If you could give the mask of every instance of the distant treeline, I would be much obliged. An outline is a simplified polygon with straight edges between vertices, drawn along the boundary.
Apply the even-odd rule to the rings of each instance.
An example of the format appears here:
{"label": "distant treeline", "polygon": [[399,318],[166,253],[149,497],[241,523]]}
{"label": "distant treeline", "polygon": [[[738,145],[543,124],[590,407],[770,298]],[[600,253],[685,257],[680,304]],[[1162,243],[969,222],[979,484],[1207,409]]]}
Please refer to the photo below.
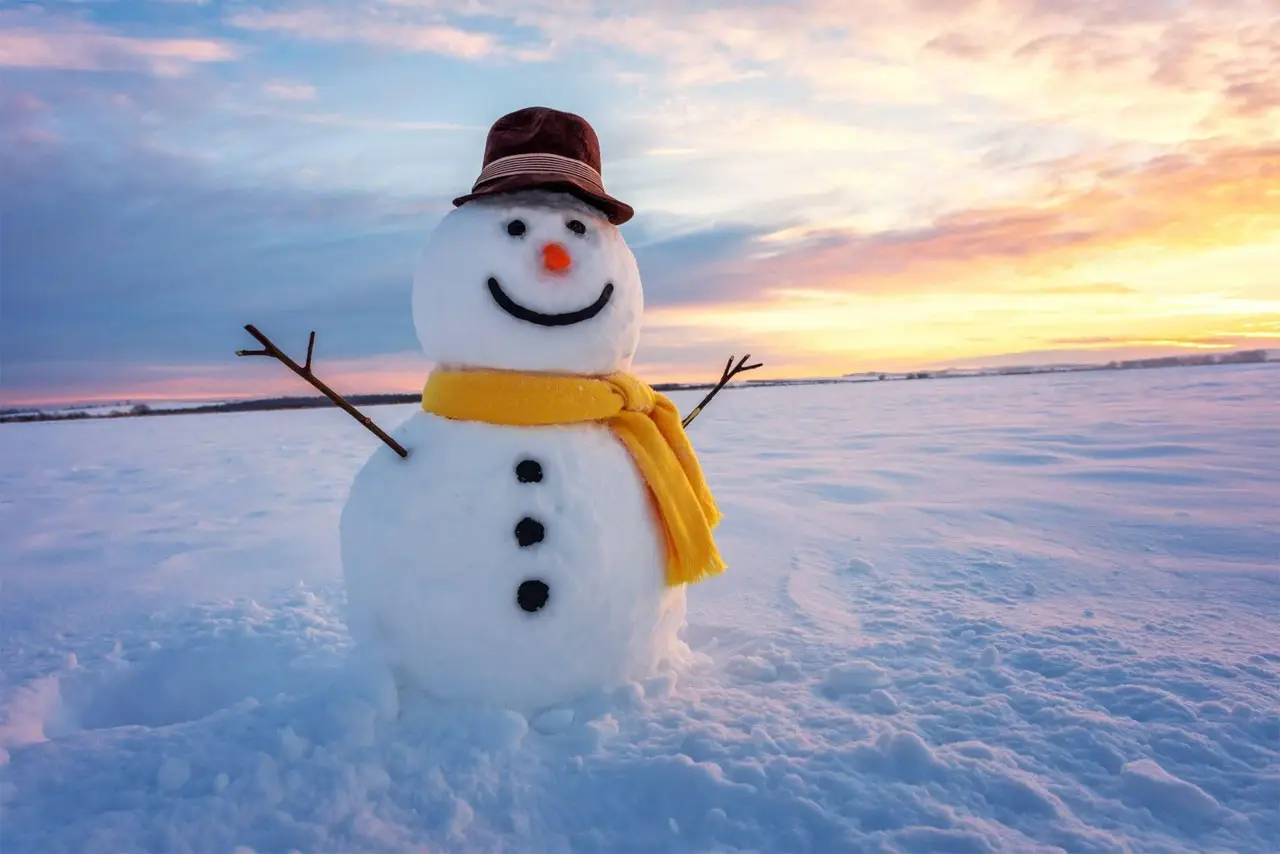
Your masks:
{"label": "distant treeline", "polygon": [[1209,354],[1178,356],[1109,362],[1107,367],[1120,369],[1137,368],[1145,368],[1259,363],[1268,362],[1269,350],[1251,350],[1219,354]]}
{"label": "distant treeline", "polygon": [[[77,410],[57,412],[29,411],[0,412],[0,423],[17,422],[75,420],[151,416],[286,410],[320,408],[335,405],[325,396],[296,396],[223,402],[179,408],[153,408],[143,402],[117,411],[95,413],[87,410]],[[360,394],[347,396],[346,400],[358,408],[383,405],[416,404],[421,402],[421,392],[413,393]],[[712,384],[657,384],[652,387],[658,391],[710,388]]]}
{"label": "distant treeline", "polygon": [[[726,386],[726,391],[738,388],[859,382],[874,378],[880,380],[961,378],[979,376],[1049,373],[1264,363],[1270,361],[1267,349],[1115,361],[1104,364],[1053,366],[1021,366],[989,369],[978,374],[948,371],[897,373],[870,373],[835,378],[748,380]],[[324,396],[282,397],[217,403],[176,409],[154,408],[142,403],[118,411],[98,413],[81,410],[54,412],[12,410],[0,413],[0,423],[131,417],[142,416],[220,413],[320,408],[334,405]],[[421,403],[421,392],[394,394],[359,394],[345,398],[356,407]],[[703,390],[712,388],[712,383],[665,383],[652,386],[657,391]]]}

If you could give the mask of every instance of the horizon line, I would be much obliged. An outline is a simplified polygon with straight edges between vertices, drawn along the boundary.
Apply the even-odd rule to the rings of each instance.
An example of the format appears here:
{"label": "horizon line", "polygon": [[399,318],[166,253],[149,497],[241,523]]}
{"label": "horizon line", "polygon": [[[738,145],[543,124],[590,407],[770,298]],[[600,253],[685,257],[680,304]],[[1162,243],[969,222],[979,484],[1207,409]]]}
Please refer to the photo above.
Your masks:
{"label": "horizon line", "polygon": [[[1139,357],[1124,359],[1036,362],[997,365],[989,364],[950,364],[945,366],[890,370],[871,369],[832,374],[818,374],[801,376],[746,378],[736,381],[733,386],[758,386],[791,383],[818,382],[836,382],[857,377],[872,376],[912,378],[914,374],[929,378],[966,371],[984,371],[996,376],[1020,371],[1049,372],[1053,369],[1103,369],[1145,362],[1166,362],[1171,366],[1179,366],[1178,360],[1192,360],[1211,356],[1220,359],[1255,353],[1262,353],[1261,363],[1274,364],[1278,362],[1273,348],[1237,348],[1225,352]],[[267,394],[261,393],[210,395],[194,393],[189,394],[110,396],[5,400],[0,396],[0,411],[42,407],[64,407],[71,408],[136,404],[179,403],[211,405],[276,400],[307,399],[324,396],[317,394]],[[690,380],[657,381],[651,384],[676,389],[694,389],[715,386],[716,380]],[[347,398],[412,395],[413,391],[369,391],[346,394]],[[1184,366],[1198,366],[1194,361],[1188,361]],[[1081,351],[1061,351],[1068,354]]]}

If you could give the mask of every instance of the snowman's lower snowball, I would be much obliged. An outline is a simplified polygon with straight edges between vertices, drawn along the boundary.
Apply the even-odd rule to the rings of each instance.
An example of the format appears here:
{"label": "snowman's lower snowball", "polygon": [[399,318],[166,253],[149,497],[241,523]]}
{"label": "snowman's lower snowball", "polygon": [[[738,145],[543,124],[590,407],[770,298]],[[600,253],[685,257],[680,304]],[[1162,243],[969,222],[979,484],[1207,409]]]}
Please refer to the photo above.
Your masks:
{"label": "snowman's lower snowball", "polygon": [[486,703],[532,713],[626,681],[643,679],[684,659],[688,651],[678,635],[685,618],[685,588],[664,585],[665,547],[642,479],[620,441],[603,425],[516,428],[450,420],[419,412],[392,434],[412,452],[406,460],[380,448],[357,475],[341,520],[342,551],[352,633],[358,642],[373,648],[404,684],[441,699]]}

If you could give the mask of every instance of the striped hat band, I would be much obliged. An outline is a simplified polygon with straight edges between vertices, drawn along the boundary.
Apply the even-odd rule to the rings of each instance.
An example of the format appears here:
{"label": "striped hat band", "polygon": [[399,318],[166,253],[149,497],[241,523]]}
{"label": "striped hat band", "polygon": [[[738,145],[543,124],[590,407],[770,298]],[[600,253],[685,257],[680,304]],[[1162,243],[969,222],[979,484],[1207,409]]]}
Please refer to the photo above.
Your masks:
{"label": "striped hat band", "polygon": [[574,178],[604,193],[601,173],[584,162],[565,156],[547,153],[526,153],[506,156],[496,159],[484,166],[473,187],[473,192],[489,181],[499,178],[525,174],[559,174]]}

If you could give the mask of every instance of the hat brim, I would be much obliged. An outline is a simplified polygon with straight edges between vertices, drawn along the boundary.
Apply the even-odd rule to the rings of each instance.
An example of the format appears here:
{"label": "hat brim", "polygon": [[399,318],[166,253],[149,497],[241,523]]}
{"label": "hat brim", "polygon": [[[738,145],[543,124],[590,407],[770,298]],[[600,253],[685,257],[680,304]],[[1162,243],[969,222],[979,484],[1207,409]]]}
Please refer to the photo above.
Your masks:
{"label": "hat brim", "polygon": [[634,214],[632,207],[592,187],[574,180],[571,176],[552,173],[529,173],[494,178],[469,193],[452,200],[455,207],[477,198],[526,190],[539,189],[566,192],[601,211],[612,224],[620,225],[631,219]]}

